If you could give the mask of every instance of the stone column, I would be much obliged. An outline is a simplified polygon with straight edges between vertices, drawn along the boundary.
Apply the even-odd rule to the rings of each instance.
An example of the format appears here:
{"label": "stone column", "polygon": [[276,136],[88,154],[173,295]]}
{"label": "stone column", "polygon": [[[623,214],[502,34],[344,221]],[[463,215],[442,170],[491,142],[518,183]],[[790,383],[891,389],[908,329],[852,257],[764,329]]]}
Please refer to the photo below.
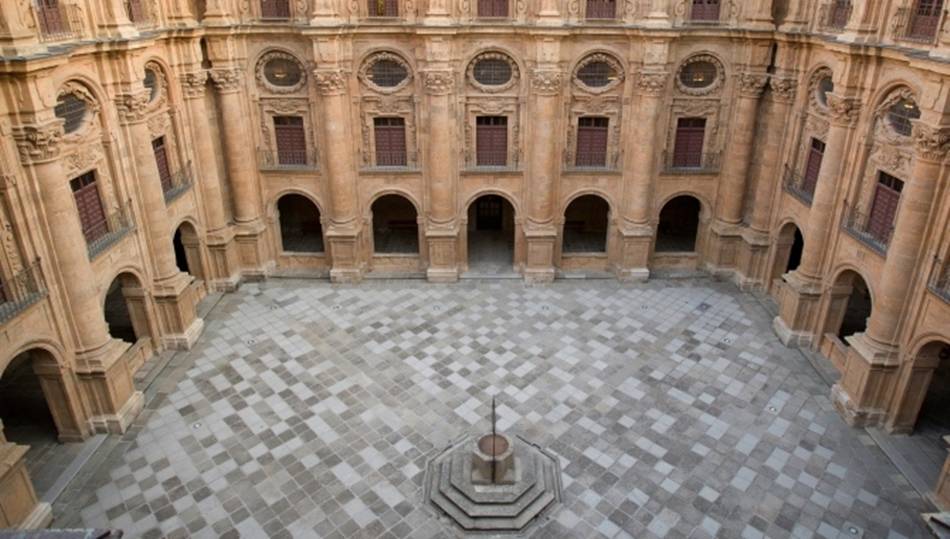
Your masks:
{"label": "stone column", "polygon": [[319,94],[327,153],[325,170],[330,201],[330,216],[326,234],[332,265],[330,274],[332,282],[359,282],[362,277],[363,264],[359,250],[362,223],[359,217],[356,166],[353,157],[352,141],[356,139],[351,131],[350,105],[347,93],[346,73],[337,68],[331,68],[314,71],[314,81]]}
{"label": "stone column", "polygon": [[108,426],[114,434],[123,432],[142,408],[144,399],[141,392],[136,392],[124,353],[130,345],[110,336],[94,275],[74,198],[60,161],[62,121],[53,118],[52,110],[41,113],[42,121],[16,127],[13,134],[18,146],[21,162],[36,179],[42,206],[55,257],[54,266],[60,270],[60,279],[48,279],[54,288],[61,286],[64,292],[76,355],[75,370],[79,376],[95,421]]}
{"label": "stone column", "polygon": [[781,163],[786,134],[786,130],[780,126],[786,126],[796,94],[797,82],[796,78],[782,78],[773,76],[770,80],[771,101],[768,113],[771,125],[776,127],[765,130],[759,146],[759,166],[749,214],[749,226],[742,231],[738,266],[740,285],[743,289],[759,289],[767,284],[770,272],[766,265],[770,243],[769,233],[773,194],[782,170]]}
{"label": "stone column", "polygon": [[767,73],[740,73],[738,81],[738,94],[728,148],[728,154],[723,161],[715,209],[715,219],[710,229],[706,251],[706,267],[711,273],[734,276],[742,228],[744,201],[756,131],[756,124],[759,101],[768,79]]}
{"label": "stone column", "polygon": [[617,278],[629,281],[647,281],[650,274],[648,267],[653,242],[654,228],[652,224],[654,205],[654,184],[656,180],[657,142],[661,137],[658,133],[657,124],[662,110],[670,73],[664,71],[652,70],[641,72],[637,81],[638,106],[633,109],[636,113],[631,120],[634,124],[633,139],[645,143],[635,146],[629,153],[629,162],[624,169],[625,187],[623,200],[621,233],[623,249]]}
{"label": "stone column", "polygon": [[790,346],[806,345],[811,343],[817,318],[817,310],[821,294],[821,266],[824,258],[829,233],[832,229],[838,176],[845,161],[844,156],[849,135],[859,115],[860,104],[857,99],[837,94],[828,94],[828,109],[831,122],[821,167],[804,235],[807,239],[799,268],[786,276],[787,289],[779,306],[779,314],[773,322],[773,328],[783,343]]}
{"label": "stone column", "polygon": [[889,389],[894,386],[900,361],[898,350],[901,318],[921,253],[926,230],[943,161],[950,150],[950,127],[932,127],[917,121],[913,129],[916,146],[915,160],[910,179],[903,189],[893,235],[890,241],[880,281],[866,332],[851,337],[846,367],[842,377],[833,389],[834,403],[850,424],[863,426],[876,423],[883,419],[885,409],[888,405]]}
{"label": "stone column", "polygon": [[250,136],[249,116],[246,112],[242,98],[242,70],[237,68],[225,68],[212,71],[210,75],[217,89],[221,111],[226,166],[234,204],[234,230],[239,262],[244,276],[261,279],[265,274],[264,266],[266,257],[263,244],[264,223],[261,218],[262,202],[254,151],[255,146]]}
{"label": "stone column", "polygon": [[538,67],[531,76],[531,95],[528,111],[529,125],[527,134],[530,141],[529,170],[526,189],[529,200],[528,215],[525,225],[526,253],[525,280],[532,283],[553,282],[555,275],[555,248],[557,240],[557,229],[555,223],[556,211],[558,206],[556,181],[558,174],[558,162],[557,150],[561,132],[559,126],[560,96],[564,77],[555,64]]}
{"label": "stone column", "polygon": [[146,91],[117,95],[116,104],[120,118],[130,134],[130,148],[135,164],[138,180],[136,184],[140,193],[154,278],[152,294],[158,308],[162,342],[172,348],[189,349],[203,329],[203,320],[196,317],[196,297],[191,286],[195,278],[177,269],[173,245],[173,237],[156,160],[152,145],[152,140],[147,123],[149,95]]}
{"label": "stone column", "polygon": [[457,212],[458,202],[457,198],[458,170],[456,147],[457,134],[453,102],[454,74],[447,66],[440,66],[422,73],[423,83],[426,93],[429,131],[428,135],[425,168],[429,191],[429,207],[426,234],[429,255],[428,280],[432,282],[455,282],[459,277],[459,224]]}
{"label": "stone column", "polygon": [[194,120],[189,122],[193,131],[193,151],[196,162],[197,182],[201,191],[201,198],[205,216],[206,240],[211,260],[205,277],[212,289],[229,291],[237,288],[240,277],[239,263],[234,238],[234,234],[228,224],[222,182],[218,168],[213,138],[217,134],[212,131],[206,121],[198,121],[207,117],[205,103],[206,82],[209,75],[203,70],[184,74],[181,80],[186,104],[190,118]]}

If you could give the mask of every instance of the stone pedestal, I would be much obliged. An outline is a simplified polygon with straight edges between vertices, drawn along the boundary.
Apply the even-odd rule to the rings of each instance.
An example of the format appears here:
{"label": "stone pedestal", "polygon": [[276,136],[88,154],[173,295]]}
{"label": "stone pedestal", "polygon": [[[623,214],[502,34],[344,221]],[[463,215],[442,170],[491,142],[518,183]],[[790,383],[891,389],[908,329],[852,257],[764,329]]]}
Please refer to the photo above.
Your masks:
{"label": "stone pedestal", "polygon": [[730,278],[736,274],[736,266],[739,247],[742,240],[741,235],[742,229],[740,225],[715,220],[709,228],[709,234],[706,241],[705,254],[705,267],[708,272],[719,277]]}
{"label": "stone pedestal", "polygon": [[325,234],[332,263],[330,278],[332,283],[359,283],[362,279],[362,269],[359,259],[360,229],[331,225]]}
{"label": "stone pedestal", "polygon": [[211,290],[230,292],[238,289],[240,282],[240,272],[236,269],[239,267],[237,251],[234,239],[234,234],[230,226],[214,231],[208,232],[206,236],[206,243],[209,255],[209,266],[207,279]]}
{"label": "stone pedestal", "polygon": [[165,346],[172,349],[185,350],[190,349],[200,335],[204,325],[203,319],[196,317],[196,307],[199,299],[194,286],[195,278],[187,273],[179,273],[169,279],[156,282],[153,292],[156,308],[162,329],[162,341]]}
{"label": "stone pedestal", "polygon": [[743,291],[758,291],[763,289],[767,283],[768,270],[767,268],[768,252],[770,245],[770,239],[768,233],[751,229],[744,229],[741,236],[742,240],[739,244],[737,264],[737,283]]}
{"label": "stone pedestal", "polygon": [[241,275],[248,280],[263,280],[266,276],[266,267],[267,256],[263,244],[266,227],[260,219],[251,222],[238,224],[234,228],[234,245],[236,249],[241,269]]}
{"label": "stone pedestal", "polygon": [[433,227],[427,227],[426,236],[429,255],[429,266],[427,270],[427,278],[429,282],[446,283],[457,282],[459,278],[458,255],[458,241],[459,231],[457,227]]}
{"label": "stone pedestal", "polygon": [[135,352],[128,343],[113,339],[99,350],[78,355],[76,374],[90,409],[90,421],[96,431],[102,433],[123,434],[144,406],[143,393],[135,390],[129,363],[129,354]]}
{"label": "stone pedestal", "polygon": [[652,249],[654,232],[652,227],[645,225],[640,226],[630,225],[620,228],[622,248],[619,267],[617,269],[617,276],[619,280],[627,282],[645,282],[650,278],[649,262]]}
{"label": "stone pedestal", "polygon": [[557,239],[557,231],[552,227],[538,227],[530,226],[525,230],[526,252],[526,263],[524,271],[524,278],[526,282],[534,284],[554,282],[555,277],[554,258]]}
{"label": "stone pedestal", "polygon": [[948,447],[948,456],[945,462],[935,488],[934,495],[937,505],[944,511],[950,511],[950,435],[943,438]]}
{"label": "stone pedestal", "polygon": [[52,520],[51,506],[47,503],[40,503],[37,497],[25,466],[25,456],[29,448],[4,441],[0,434],[0,528],[27,529],[39,529],[46,528]]}
{"label": "stone pedestal", "polygon": [[786,285],[779,307],[779,315],[773,320],[773,329],[783,344],[787,346],[800,347],[807,347],[814,342],[815,336],[811,329],[818,312],[821,296],[821,289],[820,282],[805,278],[796,271],[785,276]]}
{"label": "stone pedestal", "polygon": [[860,427],[878,426],[884,422],[888,405],[897,379],[899,366],[897,349],[883,346],[870,340],[865,333],[846,338],[850,345],[844,370],[840,379],[832,388],[832,402],[843,419],[851,426]]}
{"label": "stone pedestal", "polygon": [[473,447],[471,480],[474,485],[506,485],[515,484],[517,477],[516,461],[514,454],[514,446],[510,438],[501,434],[487,434],[475,440]]}

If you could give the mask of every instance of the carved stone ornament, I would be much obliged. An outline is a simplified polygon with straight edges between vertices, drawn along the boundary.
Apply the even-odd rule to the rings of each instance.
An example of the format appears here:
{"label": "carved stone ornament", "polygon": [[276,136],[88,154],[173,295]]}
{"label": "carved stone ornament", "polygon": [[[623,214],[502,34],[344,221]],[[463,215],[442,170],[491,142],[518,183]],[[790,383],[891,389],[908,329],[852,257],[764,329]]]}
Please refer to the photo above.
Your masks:
{"label": "carved stone ornament", "polygon": [[[364,61],[357,73],[357,77],[360,82],[367,87],[379,93],[390,94],[397,92],[405,88],[412,81],[412,69],[408,63],[400,55],[386,51],[373,54]],[[381,61],[391,61],[401,66],[406,71],[406,77],[397,84],[390,87],[379,86],[372,81],[371,71],[375,64]]]}
{"label": "carved stone ornament", "polygon": [[63,138],[63,142],[68,143],[78,143],[96,135],[92,128],[99,125],[98,118],[101,108],[99,103],[93,95],[85,85],[77,81],[68,81],[59,88],[57,100],[66,95],[71,95],[82,101],[86,107],[86,113],[80,125],[70,133],[64,133]]}
{"label": "carved stone ornament", "polygon": [[206,83],[209,76],[207,71],[197,71],[183,74],[179,79],[181,84],[183,93],[186,98],[199,98],[203,97],[206,89]]}
{"label": "carved stone ornament", "polygon": [[[303,89],[306,85],[307,81],[306,70],[299,60],[293,55],[283,51],[273,50],[263,54],[257,63],[255,69],[255,77],[261,87],[269,92],[281,94],[294,93]],[[265,72],[265,68],[269,62],[275,60],[286,60],[296,65],[299,75],[299,79],[296,84],[288,86],[281,86],[271,83],[267,78]]]}
{"label": "carved stone ornament", "polygon": [[95,144],[66,155],[63,160],[63,168],[66,176],[71,177],[81,174],[93,168],[104,158],[104,152],[102,146],[98,144]]}
{"label": "carved stone ornament", "polygon": [[894,106],[903,101],[908,101],[916,104],[916,98],[913,91],[907,87],[900,87],[889,94],[886,99],[881,102],[875,111],[875,135],[889,143],[897,145],[903,145],[910,144],[912,135],[899,132],[895,128],[891,119],[891,110]]}
{"label": "carved stone ornament", "polygon": [[875,145],[872,151],[870,159],[882,169],[898,177],[908,177],[910,174],[910,165],[912,156],[895,148],[885,145]]}
{"label": "carved stone ornament", "polygon": [[122,94],[116,96],[115,102],[120,120],[124,123],[134,123],[142,121],[145,119],[150,109],[150,104],[149,93],[146,91]]}
{"label": "carved stone ornament", "polygon": [[241,82],[241,71],[238,69],[218,69],[210,72],[210,76],[217,89],[222,92],[231,92],[236,91],[240,88]]}
{"label": "carved stone ornament", "polygon": [[637,90],[639,94],[648,96],[657,97],[664,95],[666,88],[669,74],[666,72],[641,72],[637,80]]}
{"label": "carved stone ornament", "polygon": [[853,125],[857,120],[860,114],[860,102],[857,98],[845,97],[829,93],[827,97],[829,115],[832,121],[840,125],[849,126]]}
{"label": "carved stone ornament", "polygon": [[149,118],[147,123],[150,134],[153,139],[163,136],[168,130],[170,123],[169,118],[167,114],[156,114]]}
{"label": "carved stone ornament", "polygon": [[150,71],[154,74],[156,87],[154,92],[149,94],[149,105],[152,110],[158,109],[166,105],[168,101],[168,82],[165,75],[165,72],[157,62],[148,62],[145,67],[146,71]]}
{"label": "carved stone ornament", "polygon": [[[512,88],[520,79],[520,71],[516,62],[509,55],[496,51],[489,51],[478,55],[469,63],[466,74],[468,82],[474,87],[482,92],[491,93],[498,93]],[[498,85],[488,85],[480,83],[475,77],[474,72],[476,64],[484,60],[501,60],[509,65],[511,76],[505,83]]]}
{"label": "carved stone ornament", "polygon": [[759,98],[762,94],[769,80],[769,75],[762,73],[752,73],[744,72],[739,75],[738,82],[739,92],[741,96],[755,98]]}
{"label": "carved stone ornament", "polygon": [[772,93],[773,99],[778,102],[785,103],[791,103],[794,101],[797,91],[798,81],[794,78],[782,78],[773,76],[769,82]]}
{"label": "carved stone ornament", "polygon": [[827,111],[827,104],[821,102],[819,98],[821,81],[825,79],[831,79],[833,75],[832,71],[827,68],[820,68],[814,73],[809,81],[808,89],[809,91],[809,105],[813,110],[822,111]]}
{"label": "carved stone ornament", "polygon": [[423,81],[426,92],[435,95],[442,95],[450,93],[454,87],[454,80],[452,71],[428,71],[423,73]]}
{"label": "carved stone ornament", "polygon": [[[576,67],[572,79],[575,86],[588,93],[595,94],[600,94],[605,93],[618,87],[624,81],[624,71],[619,61],[610,54],[600,53],[588,54]],[[604,86],[596,87],[587,86],[578,76],[579,71],[588,65],[595,62],[603,62],[610,66],[616,75],[614,79]]]}
{"label": "carved stone ornament", "polygon": [[17,144],[21,160],[24,164],[39,163],[56,159],[60,153],[63,134],[63,121],[55,121],[40,125],[33,124],[15,127],[13,131],[13,136]]}
{"label": "carved stone ornament", "polygon": [[931,161],[939,162],[945,159],[950,149],[950,126],[940,127],[932,127],[918,121],[914,123],[913,133],[913,137],[917,155],[922,158]]}
{"label": "carved stone ornament", "polygon": [[[719,59],[712,55],[708,54],[696,54],[686,59],[679,67],[676,74],[675,81],[676,87],[681,93],[692,96],[703,96],[712,94],[719,91],[722,87],[725,79],[725,70]],[[688,86],[683,83],[683,73],[690,65],[701,62],[705,62],[714,66],[716,71],[714,80],[709,85],[702,87],[692,87]]]}
{"label": "carved stone ornament", "polygon": [[807,114],[806,126],[809,131],[821,139],[825,139],[830,128],[829,122],[825,119],[815,114]]}
{"label": "carved stone ornament", "polygon": [[561,72],[553,70],[535,70],[531,80],[532,90],[537,93],[543,95],[557,95],[561,90],[563,83],[563,76]]}
{"label": "carved stone ornament", "polygon": [[338,70],[329,70],[325,71],[314,71],[314,80],[316,88],[321,95],[338,95],[343,93],[346,87],[346,82],[343,72]]}

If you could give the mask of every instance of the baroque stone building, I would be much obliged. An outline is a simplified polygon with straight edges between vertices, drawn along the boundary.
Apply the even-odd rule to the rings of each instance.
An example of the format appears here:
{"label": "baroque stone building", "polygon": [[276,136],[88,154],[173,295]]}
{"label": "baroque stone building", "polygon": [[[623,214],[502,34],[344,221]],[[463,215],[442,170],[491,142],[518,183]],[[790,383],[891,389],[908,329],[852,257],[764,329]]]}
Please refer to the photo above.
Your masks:
{"label": "baroque stone building", "polygon": [[[532,284],[583,271],[637,282],[665,272],[702,271],[733,280],[743,289],[769,295],[780,308],[774,329],[788,345],[817,349],[841,374],[831,398],[849,424],[912,432],[929,393],[950,391],[950,172],[950,31],[942,1],[738,0],[368,0],[11,0],[0,3],[0,132],[0,388],[6,400],[42,395],[61,441],[83,440],[98,432],[122,433],[143,406],[132,375],[158,350],[190,347],[203,329],[195,306],[210,291],[233,291],[241,282],[277,275],[315,275],[346,283],[378,275],[423,276],[434,282],[452,282],[464,275],[517,272]],[[5,438],[0,427],[0,526],[42,527],[49,519],[49,506],[37,503],[24,462],[27,448]],[[935,487],[937,499],[950,506],[950,463]]]}

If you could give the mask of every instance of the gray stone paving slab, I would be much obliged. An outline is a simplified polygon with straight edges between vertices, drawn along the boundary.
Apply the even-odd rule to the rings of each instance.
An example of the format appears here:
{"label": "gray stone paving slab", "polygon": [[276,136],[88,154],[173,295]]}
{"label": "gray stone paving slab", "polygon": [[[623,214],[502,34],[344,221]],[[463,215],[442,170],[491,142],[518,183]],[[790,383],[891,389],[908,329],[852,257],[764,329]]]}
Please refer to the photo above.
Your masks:
{"label": "gray stone paving slab", "polygon": [[516,281],[468,282],[447,286],[405,281],[374,281],[355,286],[336,286],[316,281],[280,280],[245,285],[235,294],[225,295],[207,317],[205,332],[191,351],[178,354],[163,370],[144,411],[126,435],[109,440],[55,506],[55,526],[122,527],[130,537],[447,537],[458,533],[421,502],[425,462],[458,437],[487,427],[491,396],[498,398],[501,425],[558,455],[563,472],[563,502],[536,531],[536,537],[852,537],[851,526],[863,537],[925,537],[918,513],[930,509],[866,434],[843,423],[828,400],[829,387],[800,353],[782,347],[770,329],[771,317],[755,299],[722,282],[700,279],[625,285],[609,281],[573,281],[533,288]]}

